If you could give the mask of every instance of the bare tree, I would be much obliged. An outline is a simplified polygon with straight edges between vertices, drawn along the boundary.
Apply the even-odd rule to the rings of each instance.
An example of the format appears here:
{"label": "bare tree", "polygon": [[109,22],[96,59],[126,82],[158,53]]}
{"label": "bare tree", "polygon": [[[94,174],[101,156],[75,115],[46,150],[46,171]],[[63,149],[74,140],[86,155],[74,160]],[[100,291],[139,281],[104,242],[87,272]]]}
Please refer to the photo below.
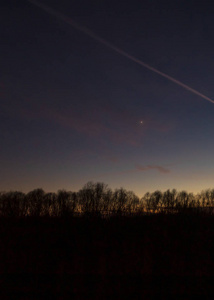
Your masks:
{"label": "bare tree", "polygon": [[100,215],[103,210],[108,208],[108,207],[110,203],[110,197],[111,193],[107,185],[103,183],[97,183],[89,182],[79,191],[78,195],[79,199],[80,206],[81,204],[81,209],[84,214],[87,214]]}
{"label": "bare tree", "polygon": [[7,193],[2,193],[1,196],[0,207],[2,216],[13,217],[18,217],[25,216],[26,212],[27,209],[26,204],[25,194],[21,192],[9,192]]}
{"label": "bare tree", "polygon": [[28,204],[28,214],[32,216],[40,216],[42,213],[43,200],[44,200],[45,193],[43,189],[35,189],[27,194],[26,196]]}

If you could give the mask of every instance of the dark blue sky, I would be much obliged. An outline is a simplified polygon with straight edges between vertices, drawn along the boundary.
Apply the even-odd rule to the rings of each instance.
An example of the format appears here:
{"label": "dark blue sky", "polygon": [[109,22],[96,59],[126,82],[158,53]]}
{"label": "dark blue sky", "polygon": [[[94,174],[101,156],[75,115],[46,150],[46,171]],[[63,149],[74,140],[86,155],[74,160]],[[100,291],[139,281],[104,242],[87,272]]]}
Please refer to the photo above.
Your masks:
{"label": "dark blue sky", "polygon": [[[50,14],[26,0],[20,1],[9,0],[1,1],[0,18],[1,53],[0,58],[0,160],[1,164],[0,183],[0,190],[17,190],[28,191],[41,186],[46,191],[55,191],[59,189],[77,190],[89,180],[105,182],[113,188],[122,186],[135,192],[141,196],[146,192],[158,189],[176,188],[194,192],[213,186],[214,176],[214,133],[214,104],[213,104],[119,54],[63,21]],[[214,62],[214,20],[213,16],[214,8],[210,1],[109,1],[50,1],[44,0],[43,3],[75,21],[134,57],[173,77],[214,100],[213,78]]]}

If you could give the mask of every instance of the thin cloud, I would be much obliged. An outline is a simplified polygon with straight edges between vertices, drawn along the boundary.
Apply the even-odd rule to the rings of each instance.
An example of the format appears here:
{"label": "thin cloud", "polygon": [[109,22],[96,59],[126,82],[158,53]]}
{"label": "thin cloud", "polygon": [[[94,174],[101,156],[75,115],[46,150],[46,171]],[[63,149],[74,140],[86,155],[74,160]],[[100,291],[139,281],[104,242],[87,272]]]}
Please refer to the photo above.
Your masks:
{"label": "thin cloud", "polygon": [[113,109],[108,111],[104,108],[99,107],[95,110],[91,107],[87,115],[84,114],[80,111],[72,109],[67,109],[67,111],[59,112],[55,109],[49,107],[44,104],[40,107],[35,105],[29,109],[29,112],[24,110],[22,115],[32,115],[31,110],[36,116],[37,114],[37,119],[40,118],[47,120],[56,124],[66,129],[70,129],[74,131],[92,138],[101,138],[112,142],[118,144],[128,144],[133,146],[138,145],[141,141],[147,130],[147,125],[140,127],[137,123],[137,118],[131,113],[127,111],[123,112],[119,112]]}
{"label": "thin cloud", "polygon": [[162,166],[156,165],[149,165],[145,166],[137,165],[136,168],[138,171],[142,171],[157,170],[159,172],[164,174],[172,172],[170,170]]}
{"label": "thin cloud", "polygon": [[[87,136],[87,137],[107,141],[117,145],[126,144],[135,147],[142,143],[145,137],[151,130],[157,132],[167,132],[172,128],[170,123],[163,124],[150,116],[142,116],[143,122],[143,126],[139,122],[139,114],[136,114],[126,109],[119,109],[116,107],[112,107],[105,105],[102,107],[98,105],[93,107],[88,108],[88,112],[86,115],[83,109],[73,108],[72,107],[59,111],[46,104],[39,104],[35,101],[28,99],[22,99],[22,104],[16,107],[15,112],[22,118],[28,120],[36,120],[43,119],[63,128]],[[11,110],[10,105],[7,110]]]}
{"label": "thin cloud", "polygon": [[102,176],[111,175],[113,175],[112,176],[125,174],[129,174],[139,172],[143,172],[151,170],[155,170],[162,174],[166,174],[171,172],[170,170],[162,166],[156,165],[148,165],[144,166],[140,165],[136,165],[134,169],[129,169],[127,170],[104,172],[98,175]]}

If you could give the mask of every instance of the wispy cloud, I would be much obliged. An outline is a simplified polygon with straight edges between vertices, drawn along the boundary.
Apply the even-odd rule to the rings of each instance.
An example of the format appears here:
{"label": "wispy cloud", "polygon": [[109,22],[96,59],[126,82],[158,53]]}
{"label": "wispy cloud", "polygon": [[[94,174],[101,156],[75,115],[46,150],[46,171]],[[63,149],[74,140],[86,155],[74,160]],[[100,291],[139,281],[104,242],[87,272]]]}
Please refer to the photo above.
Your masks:
{"label": "wispy cloud", "polygon": [[[119,111],[114,107],[110,108],[104,107],[87,107],[83,110],[77,108],[75,109],[70,108],[59,112],[59,111],[43,104],[41,107],[35,106],[32,113],[32,108],[27,111],[23,112],[23,114],[32,116],[32,114],[37,114],[37,119],[40,118],[48,120],[66,129],[72,130],[74,131],[92,138],[97,138],[107,140],[117,144],[128,144],[134,146],[138,145],[141,141],[146,132],[148,128],[148,120],[145,120],[144,126],[140,126],[138,123],[138,118],[130,112],[126,110]],[[84,111],[87,110],[87,113]]]}
{"label": "wispy cloud", "polygon": [[148,165],[144,166],[140,165],[136,165],[135,168],[131,169],[127,169],[125,170],[104,172],[98,175],[100,176],[113,175],[111,176],[127,174],[132,174],[140,172],[143,172],[151,170],[155,170],[159,172],[159,173],[166,174],[171,172],[171,170],[166,168],[166,167],[161,166],[157,165]]}
{"label": "wispy cloud", "polygon": [[170,170],[162,166],[156,165],[148,165],[144,166],[140,165],[136,165],[136,169],[139,171],[143,171],[156,170],[161,173],[165,173],[164,174],[172,172]]}
{"label": "wispy cloud", "polygon": [[[115,106],[111,106],[106,104],[102,105],[95,104],[91,104],[91,106],[85,105],[85,107],[77,106],[74,108],[73,106],[58,109],[44,103],[42,104],[38,103],[34,100],[28,99],[22,99],[22,103],[16,106],[15,113],[21,117],[28,120],[35,120],[44,119],[61,127],[72,132],[76,132],[87,137],[95,139],[99,139],[99,144],[103,141],[115,144],[122,144],[136,147],[144,141],[145,136],[153,131],[156,132],[169,132],[170,124],[160,123],[162,122],[157,120],[152,116],[144,116],[143,113],[140,119],[139,114],[128,109]],[[141,126],[140,122],[143,118],[143,123]]]}

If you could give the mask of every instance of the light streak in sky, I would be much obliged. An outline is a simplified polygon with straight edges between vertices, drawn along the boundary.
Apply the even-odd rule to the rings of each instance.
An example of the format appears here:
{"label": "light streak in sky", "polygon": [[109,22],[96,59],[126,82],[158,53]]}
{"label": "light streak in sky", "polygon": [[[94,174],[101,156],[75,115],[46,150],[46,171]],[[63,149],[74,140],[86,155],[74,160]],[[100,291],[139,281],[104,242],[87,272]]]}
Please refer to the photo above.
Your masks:
{"label": "light streak in sky", "polygon": [[111,49],[123,56],[152,71],[182,87],[187,90],[196,95],[214,104],[214,100],[213,100],[205,95],[187,85],[163,72],[162,72],[155,68],[136,58],[109,42],[94,33],[94,32],[83,26],[82,26],[70,18],[65,15],[38,1],[34,0],[26,0],[39,7],[50,14],[62,20],[68,24],[69,24],[74,28],[80,31],[106,46]]}

